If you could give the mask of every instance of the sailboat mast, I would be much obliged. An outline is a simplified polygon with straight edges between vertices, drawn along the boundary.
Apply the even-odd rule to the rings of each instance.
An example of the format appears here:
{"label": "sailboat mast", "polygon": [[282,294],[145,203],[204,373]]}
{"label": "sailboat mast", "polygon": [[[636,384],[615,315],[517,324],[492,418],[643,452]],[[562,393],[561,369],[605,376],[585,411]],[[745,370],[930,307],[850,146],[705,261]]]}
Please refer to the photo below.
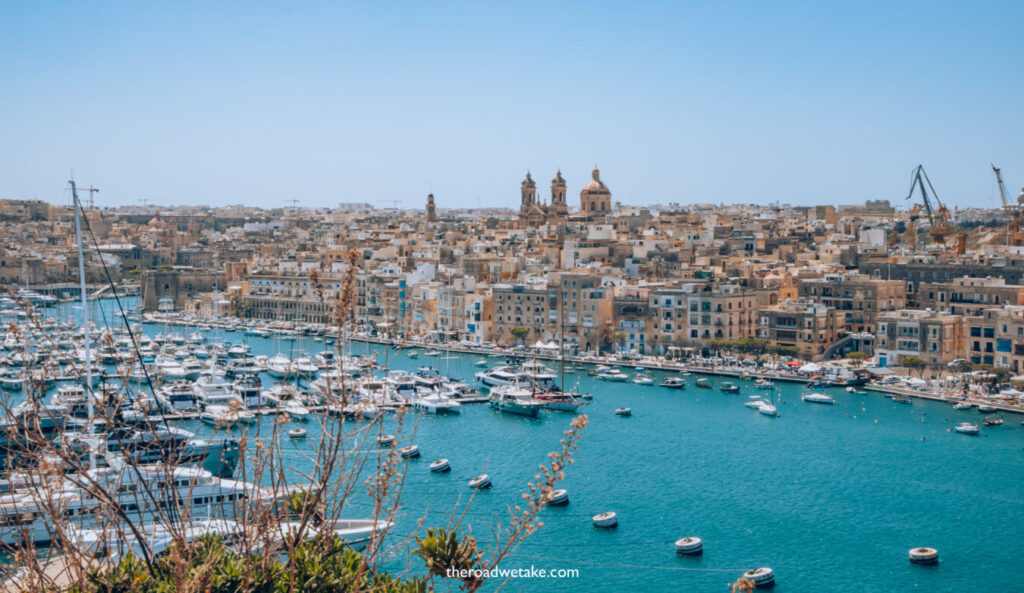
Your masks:
{"label": "sailboat mast", "polygon": [[[80,211],[81,207],[77,193],[75,182],[73,180],[69,182],[71,187],[74,205],[76,234],[80,280],[80,293],[82,308],[82,320],[85,354],[86,376],[86,390],[92,392],[92,373],[91,348],[89,328],[89,320],[88,297],[86,289],[86,282],[83,247],[81,230]],[[89,418],[93,417],[93,402],[92,397],[88,398]]]}

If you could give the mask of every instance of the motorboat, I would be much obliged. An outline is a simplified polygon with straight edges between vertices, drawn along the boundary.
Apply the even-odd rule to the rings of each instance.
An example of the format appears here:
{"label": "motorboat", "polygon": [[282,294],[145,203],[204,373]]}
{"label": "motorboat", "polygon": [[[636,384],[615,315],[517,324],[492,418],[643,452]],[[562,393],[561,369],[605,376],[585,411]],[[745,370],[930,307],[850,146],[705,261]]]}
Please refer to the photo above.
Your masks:
{"label": "motorboat", "polygon": [[56,532],[52,523],[51,504],[62,510],[62,531],[72,528],[102,528],[109,533],[110,514],[100,512],[101,504],[93,494],[93,487],[104,490],[127,519],[137,526],[154,520],[168,508],[185,505],[192,516],[219,518],[234,512],[236,502],[261,500],[272,503],[274,494],[249,483],[216,477],[209,472],[198,468],[186,467],[169,468],[164,464],[141,465],[127,464],[117,458],[107,458],[108,466],[87,470],[83,475],[47,477],[40,478],[45,482],[37,487],[48,491],[46,503],[40,506],[35,492],[18,490],[0,496],[0,541],[10,547],[26,540],[39,544],[49,543]]}
{"label": "motorboat", "polygon": [[980,404],[977,409],[979,413],[993,413],[999,410],[995,407],[987,404]]}
{"label": "motorboat", "polygon": [[326,369],[335,366],[338,361],[337,357],[334,351],[328,350],[324,350],[315,355],[313,359],[315,364],[316,364],[322,369]]}
{"label": "motorboat", "polygon": [[543,407],[546,409],[579,413],[582,407],[590,404],[590,402],[583,399],[572,394],[561,392],[543,392],[534,394],[534,398],[543,403]]}
{"label": "motorboat", "polygon": [[724,392],[731,393],[739,393],[740,387],[730,382],[725,382],[720,385],[720,390]]}
{"label": "motorboat", "polygon": [[969,402],[964,401],[957,403],[952,407],[957,410],[964,410],[972,408],[974,404]]}
{"label": "motorboat", "polygon": [[300,356],[294,361],[293,366],[294,372],[306,378],[312,379],[320,372],[320,368],[314,360],[307,356]]}
{"label": "motorboat", "polygon": [[481,359],[476,361],[475,361],[474,365],[478,367],[487,367],[489,363],[486,359]]}
{"label": "motorboat", "polygon": [[155,363],[155,368],[164,381],[178,381],[187,380],[188,371],[174,358],[161,356],[156,358]]}
{"label": "motorboat", "polygon": [[648,386],[654,385],[654,379],[650,376],[642,373],[638,373],[633,377],[632,382],[637,385]]}
{"label": "motorboat", "polygon": [[456,414],[460,413],[461,405],[456,401],[439,392],[434,392],[412,401],[414,406],[432,414]]}
{"label": "motorboat", "polygon": [[628,376],[620,370],[616,368],[612,368],[598,374],[597,378],[604,381],[615,382],[625,382],[629,380]]}
{"label": "motorboat", "polygon": [[686,386],[686,381],[679,377],[667,377],[658,385],[661,387],[673,389],[684,389]]}
{"label": "motorboat", "polygon": [[537,417],[540,409],[545,403],[534,398],[531,390],[510,386],[503,386],[491,390],[489,397],[489,402],[492,409],[507,413],[533,417]]}
{"label": "motorboat", "polygon": [[281,380],[287,379],[294,371],[291,359],[283,354],[278,354],[268,359],[266,367],[266,372],[273,378]]}
{"label": "motorboat", "polygon": [[251,412],[246,411],[232,406],[207,406],[200,415],[200,420],[205,423],[220,428],[231,428],[235,427],[239,424],[250,424],[255,422],[255,415]]}
{"label": "motorboat", "polygon": [[984,426],[998,426],[1004,423],[1003,419],[999,417],[995,417],[993,418],[988,418],[983,421]]}
{"label": "motorboat", "polygon": [[821,393],[810,393],[802,395],[802,400],[808,402],[812,403],[827,404],[835,404],[835,399],[827,394]]}
{"label": "motorboat", "polygon": [[241,375],[237,375],[233,385],[233,389],[238,398],[242,401],[243,406],[250,409],[257,409],[263,407],[266,403],[262,395],[263,391],[263,385],[259,378],[256,374],[245,374]]}
{"label": "motorboat", "polygon": [[696,387],[700,388],[711,389],[713,386],[709,378],[698,378],[695,383]]}
{"label": "motorboat", "polygon": [[199,407],[199,401],[194,392],[193,385],[186,381],[173,381],[156,390],[154,394],[158,405],[163,412],[175,413],[186,412],[194,410]]}
{"label": "motorboat", "polygon": [[24,377],[11,372],[0,375],[0,389],[7,391],[21,391],[24,385]]}
{"label": "motorboat", "polygon": [[979,434],[979,429],[978,425],[973,424],[966,422],[956,425],[954,430],[959,433],[970,435],[974,436]]}
{"label": "motorboat", "polygon": [[239,396],[235,392],[231,383],[222,376],[211,372],[211,373],[201,375],[199,379],[193,384],[193,390],[201,406],[218,405],[229,405],[233,402],[243,403]]}

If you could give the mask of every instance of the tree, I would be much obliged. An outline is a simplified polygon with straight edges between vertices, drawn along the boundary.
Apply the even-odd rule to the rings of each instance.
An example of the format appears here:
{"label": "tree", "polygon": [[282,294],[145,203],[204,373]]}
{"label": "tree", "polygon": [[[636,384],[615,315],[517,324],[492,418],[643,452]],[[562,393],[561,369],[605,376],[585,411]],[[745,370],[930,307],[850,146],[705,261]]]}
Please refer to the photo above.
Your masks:
{"label": "tree", "polygon": [[906,357],[902,359],[902,366],[912,371],[916,371],[920,374],[923,374],[924,369],[927,367],[927,363],[922,359],[918,357],[910,356],[912,357]]}
{"label": "tree", "polygon": [[513,339],[517,342],[521,342],[529,335],[530,331],[529,329],[522,327],[515,327],[510,330],[510,333]]}
{"label": "tree", "polygon": [[860,351],[855,351],[848,354],[846,358],[854,362],[858,368],[859,368],[869,356],[865,353]]}

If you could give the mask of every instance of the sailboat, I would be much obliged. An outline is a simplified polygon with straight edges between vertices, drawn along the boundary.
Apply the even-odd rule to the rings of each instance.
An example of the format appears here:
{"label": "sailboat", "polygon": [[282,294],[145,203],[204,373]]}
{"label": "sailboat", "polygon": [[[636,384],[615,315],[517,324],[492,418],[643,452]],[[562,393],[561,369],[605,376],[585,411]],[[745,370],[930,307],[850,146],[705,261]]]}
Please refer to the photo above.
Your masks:
{"label": "sailboat", "polygon": [[[565,411],[579,413],[582,407],[587,405],[591,402],[585,400],[590,399],[589,395],[580,395],[579,390],[579,384],[578,380],[573,390],[567,391],[546,390],[540,393],[535,394],[535,398],[543,402],[545,408],[558,411]],[[564,297],[563,295],[559,334],[560,366],[560,374],[559,385],[564,389],[565,381],[565,355],[564,332]]]}
{"label": "sailboat", "polygon": [[761,414],[772,417],[776,417],[779,415],[775,403],[775,399],[773,395],[775,388],[771,388],[766,391],[766,398],[759,403],[758,410]]}

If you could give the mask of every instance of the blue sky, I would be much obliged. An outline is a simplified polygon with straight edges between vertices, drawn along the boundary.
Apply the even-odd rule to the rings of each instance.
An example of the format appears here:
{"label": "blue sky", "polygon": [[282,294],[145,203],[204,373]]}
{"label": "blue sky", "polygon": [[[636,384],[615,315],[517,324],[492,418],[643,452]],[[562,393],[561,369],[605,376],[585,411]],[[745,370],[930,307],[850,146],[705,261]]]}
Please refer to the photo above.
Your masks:
{"label": "blue sky", "polygon": [[558,167],[568,181],[571,205],[596,162],[615,199],[632,204],[676,202],[832,204],[887,198],[903,206],[912,168],[923,162],[942,200],[958,206],[999,204],[989,162],[1001,165],[1012,199],[1024,184],[1024,36],[1024,2],[903,3],[779,2],[511,3],[5,2],[0,20],[0,197],[66,201],[64,185],[71,170],[81,183],[99,186],[98,204],[224,204],[329,206],[347,200],[421,208],[429,190],[443,207],[518,206],[518,185],[528,168],[544,190]]}

